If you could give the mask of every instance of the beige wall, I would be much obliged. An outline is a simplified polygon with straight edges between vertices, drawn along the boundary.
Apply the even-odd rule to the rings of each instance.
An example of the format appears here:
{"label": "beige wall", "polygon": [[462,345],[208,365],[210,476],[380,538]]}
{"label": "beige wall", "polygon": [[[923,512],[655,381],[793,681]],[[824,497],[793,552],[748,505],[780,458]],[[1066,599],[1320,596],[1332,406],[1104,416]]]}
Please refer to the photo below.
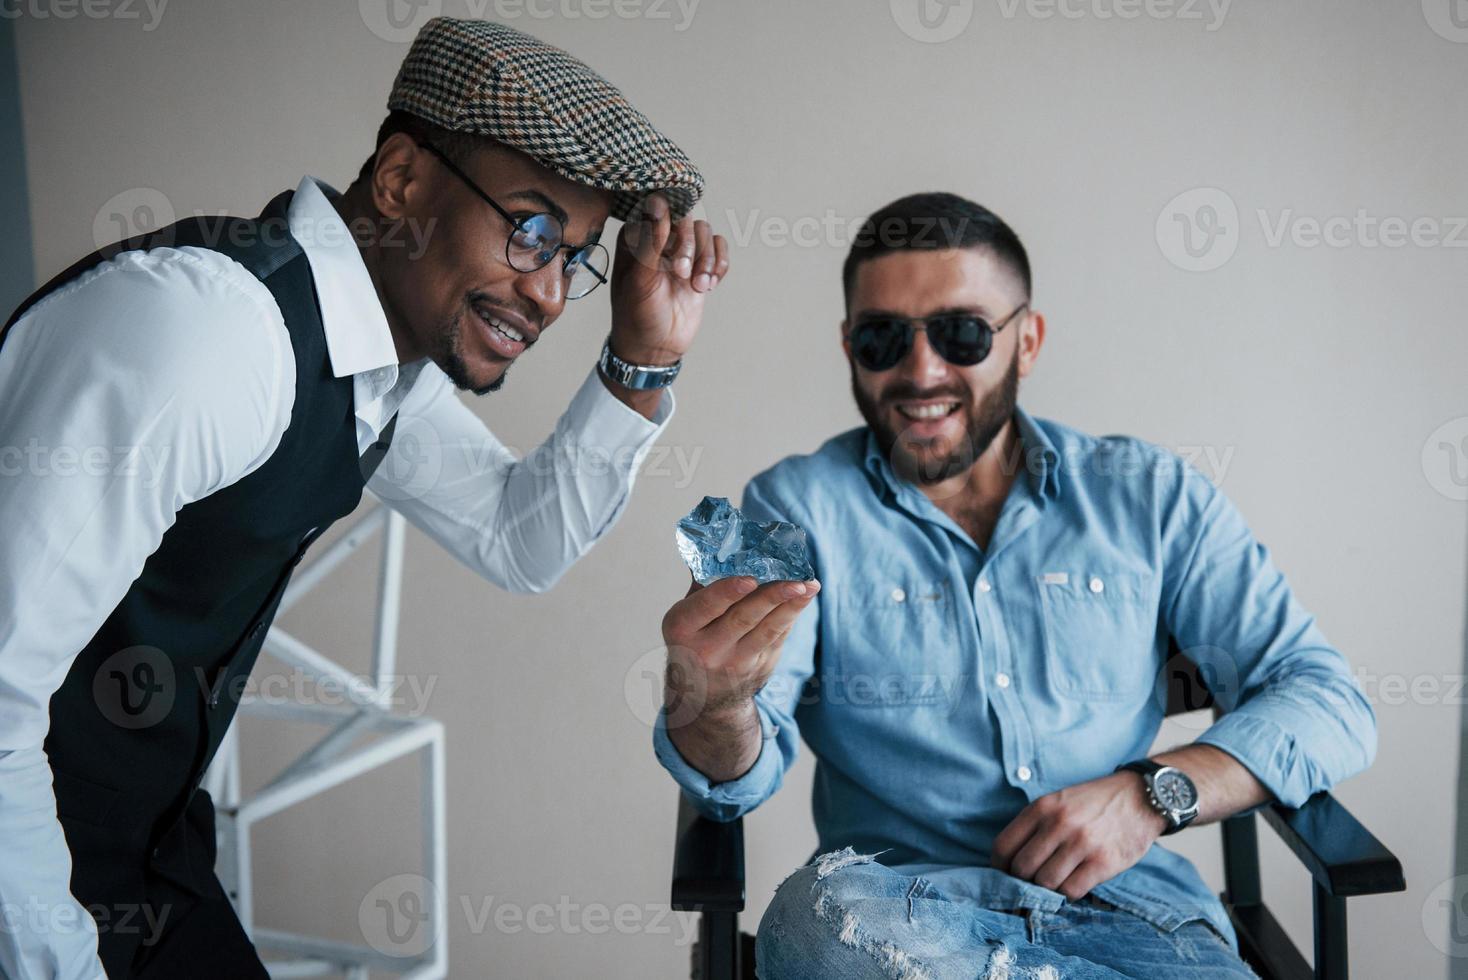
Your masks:
{"label": "beige wall", "polygon": [[[1021,396],[1029,410],[1093,432],[1129,432],[1179,449],[1211,447],[1222,483],[1376,697],[1382,731],[1377,766],[1338,793],[1405,860],[1409,893],[1353,903],[1356,976],[1445,976],[1446,918],[1429,893],[1449,875],[1459,709],[1443,693],[1404,697],[1390,677],[1445,683],[1462,673],[1465,511],[1440,441],[1463,438],[1468,250],[1426,244],[1374,248],[1352,229],[1344,246],[1308,245],[1308,218],[1462,218],[1468,141],[1462,110],[1468,53],[1438,1],[1270,3],[1185,7],[1186,16],[1107,17],[1117,0],[1072,0],[1051,18],[1041,0],[956,1],[943,43],[918,40],[910,3],[722,3],[622,2],[641,16],[594,19],[596,0],[535,0],[486,8],[596,64],[693,155],[710,179],[705,212],[742,241],[682,379],[662,474],[647,474],[619,527],[548,596],[511,598],[478,581],[413,531],[407,555],[402,666],[433,687],[426,710],[449,725],[452,976],[679,976],[683,920],[653,921],[666,899],[675,790],[651,757],[639,658],[657,648],[659,615],[688,581],[672,547],[672,522],[705,493],[735,496],[752,473],[855,423],[836,335],[845,226],[891,198],[916,189],[950,188],[988,204],[1012,221],[1033,251],[1037,306],[1049,316],[1048,346]],[[92,247],[94,224],[164,199],[175,212],[253,210],[306,171],[343,185],[365,156],[405,43],[375,35],[383,1],[194,3],[62,20],[59,0],[33,0],[17,29],[38,276]],[[258,831],[261,921],[357,939],[357,904],[379,880],[415,869],[416,776],[404,763],[273,820]],[[591,363],[606,328],[605,295],[574,311],[478,412],[508,443],[523,448],[544,435]],[[810,849],[809,758],[748,826],[751,911]],[[369,632],[373,563],[364,561],[287,620],[300,636],[360,663]],[[640,933],[597,935],[472,929],[484,905],[556,903],[647,906]],[[1187,272],[1169,202],[1191,188],[1222,189],[1177,205],[1233,203],[1239,215],[1201,261],[1220,268]],[[1310,904],[1304,875],[1272,844],[1266,882],[1291,933],[1306,937]],[[249,779],[259,780],[299,736],[251,727]],[[1216,872],[1215,835],[1199,831],[1180,845]]]}

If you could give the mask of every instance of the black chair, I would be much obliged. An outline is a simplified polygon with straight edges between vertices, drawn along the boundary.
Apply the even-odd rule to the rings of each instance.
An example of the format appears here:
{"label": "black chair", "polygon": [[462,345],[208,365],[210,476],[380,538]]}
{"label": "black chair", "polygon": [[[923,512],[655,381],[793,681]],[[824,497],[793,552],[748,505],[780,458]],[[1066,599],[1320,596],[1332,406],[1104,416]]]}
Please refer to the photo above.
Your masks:
{"label": "black chair", "polygon": [[[1313,971],[1262,900],[1256,820],[1252,812],[1221,822],[1225,889],[1220,897],[1237,932],[1243,958],[1265,980],[1348,980],[1346,898],[1401,891],[1406,887],[1400,861],[1328,793],[1318,793],[1296,810],[1275,803],[1258,811],[1313,877],[1314,945]],[[745,868],[742,820],[722,823],[703,818],[680,793],[671,900],[674,910],[702,912],[698,940],[693,952],[693,976],[698,980],[743,980],[754,977],[754,937],[739,931],[738,916],[745,904]],[[1209,708],[1217,709],[1196,668],[1174,645],[1167,666],[1168,715]]]}

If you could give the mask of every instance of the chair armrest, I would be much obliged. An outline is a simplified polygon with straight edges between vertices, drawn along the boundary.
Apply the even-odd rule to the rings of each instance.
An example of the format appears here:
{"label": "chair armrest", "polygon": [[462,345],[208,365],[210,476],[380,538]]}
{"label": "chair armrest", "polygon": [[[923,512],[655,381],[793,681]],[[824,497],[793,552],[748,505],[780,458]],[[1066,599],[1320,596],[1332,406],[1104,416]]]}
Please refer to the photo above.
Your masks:
{"label": "chair armrest", "polygon": [[1297,810],[1274,803],[1261,811],[1264,818],[1311,873],[1316,882],[1332,896],[1344,897],[1402,891],[1406,888],[1400,861],[1337,800],[1324,791],[1311,797]]}
{"label": "chair armrest", "polygon": [[689,911],[738,912],[745,906],[745,863],[742,818],[727,822],[714,821],[700,814],[680,791],[670,904],[674,910]]}

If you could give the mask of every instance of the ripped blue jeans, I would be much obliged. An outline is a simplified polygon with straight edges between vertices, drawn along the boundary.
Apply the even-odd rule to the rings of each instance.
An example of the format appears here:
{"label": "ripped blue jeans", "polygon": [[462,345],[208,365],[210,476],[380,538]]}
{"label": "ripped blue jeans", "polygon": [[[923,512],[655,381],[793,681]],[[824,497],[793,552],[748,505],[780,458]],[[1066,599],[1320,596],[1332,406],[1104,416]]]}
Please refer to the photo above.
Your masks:
{"label": "ripped blue jeans", "polygon": [[1184,980],[1243,980],[1256,977],[1224,938],[1208,924],[1195,919],[1167,932],[1130,913],[1090,897],[1049,912],[1033,910],[997,911],[946,897],[925,878],[904,875],[848,848],[822,856],[795,872],[779,887],[760,924],[756,947],[757,971],[761,980],[822,980],[826,978],[881,978],[885,980]]}

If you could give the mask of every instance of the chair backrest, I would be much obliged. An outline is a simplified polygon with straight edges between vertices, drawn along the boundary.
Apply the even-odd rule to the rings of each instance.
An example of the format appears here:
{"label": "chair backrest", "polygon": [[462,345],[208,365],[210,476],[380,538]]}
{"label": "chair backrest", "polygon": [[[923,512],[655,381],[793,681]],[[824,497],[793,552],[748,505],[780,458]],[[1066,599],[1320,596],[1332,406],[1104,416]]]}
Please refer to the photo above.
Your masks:
{"label": "chair backrest", "polygon": [[1213,708],[1215,704],[1214,698],[1203,679],[1196,664],[1178,647],[1176,639],[1170,637],[1168,656],[1165,665],[1165,678],[1167,686],[1167,700],[1166,715],[1171,715],[1193,711]]}

